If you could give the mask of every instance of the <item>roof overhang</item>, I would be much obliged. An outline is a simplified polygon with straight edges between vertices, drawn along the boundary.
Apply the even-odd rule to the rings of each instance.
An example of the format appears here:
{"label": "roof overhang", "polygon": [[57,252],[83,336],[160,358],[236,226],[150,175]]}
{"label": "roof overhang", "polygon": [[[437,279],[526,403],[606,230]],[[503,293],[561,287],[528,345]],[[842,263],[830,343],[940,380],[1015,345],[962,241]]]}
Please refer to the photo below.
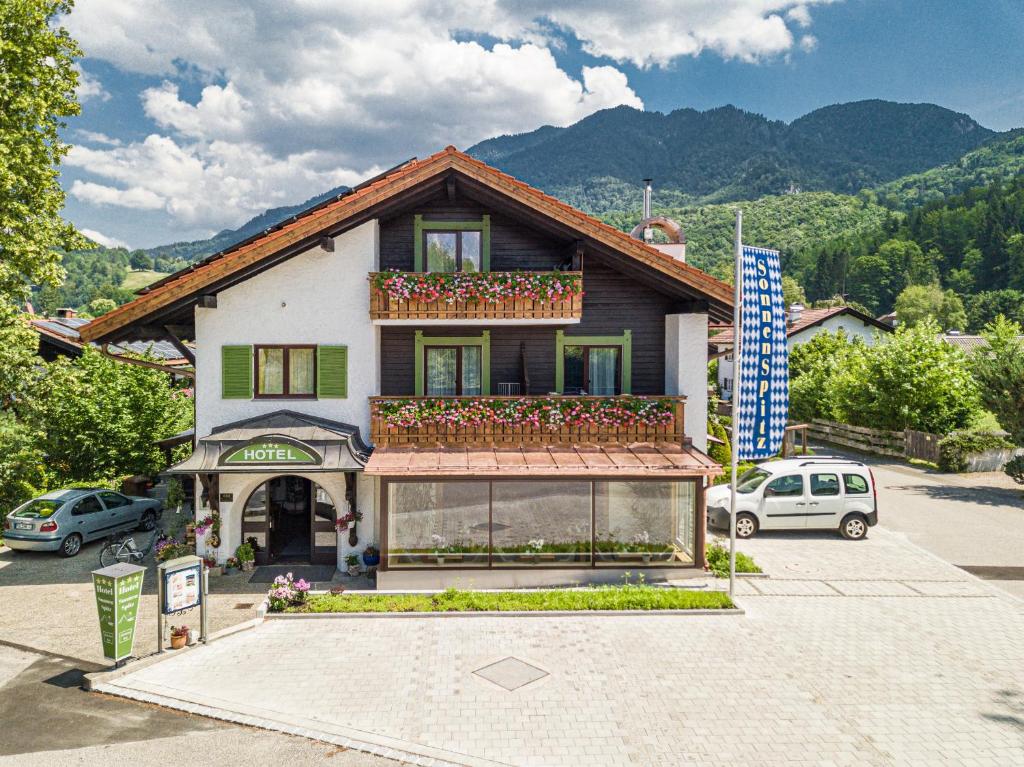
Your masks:
{"label": "roof overhang", "polygon": [[168,325],[179,324],[192,316],[192,308],[203,299],[316,246],[325,237],[335,237],[374,218],[379,218],[444,192],[452,179],[480,198],[498,200],[584,241],[625,270],[642,273],[659,282],[659,286],[683,300],[705,302],[712,319],[727,320],[732,314],[732,287],[691,266],[675,259],[613,227],[603,223],[518,180],[450,147],[422,161],[414,160],[323,205],[295,217],[263,235],[223,251],[162,280],[137,299],[103,315],[79,330],[83,338],[90,341],[116,341],[128,338],[161,337]]}

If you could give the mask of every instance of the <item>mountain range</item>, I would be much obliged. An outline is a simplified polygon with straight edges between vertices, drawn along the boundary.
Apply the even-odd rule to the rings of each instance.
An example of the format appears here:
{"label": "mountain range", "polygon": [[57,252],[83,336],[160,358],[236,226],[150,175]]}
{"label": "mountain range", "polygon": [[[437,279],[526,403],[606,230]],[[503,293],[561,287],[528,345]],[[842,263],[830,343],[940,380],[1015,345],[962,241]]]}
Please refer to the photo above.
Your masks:
{"label": "mountain range", "polygon": [[[962,192],[956,180],[961,176],[988,177],[1006,173],[1007,158],[1024,165],[1024,136],[1020,132],[998,133],[981,126],[969,116],[934,105],[869,100],[820,108],[787,124],[729,106],[703,111],[680,109],[667,114],[620,107],[599,111],[566,128],[546,126],[528,133],[485,140],[468,149],[468,153],[593,214],[606,217],[617,211],[634,213],[640,208],[642,178],[654,178],[656,207],[675,208],[692,205],[755,199],[799,190],[854,194],[864,189],[885,189],[885,204],[898,205],[903,196],[915,196],[928,184]],[[235,229],[224,230],[208,240],[180,242],[148,249],[147,255],[194,260],[222,249],[347,189],[339,186],[297,205],[271,209]]]}

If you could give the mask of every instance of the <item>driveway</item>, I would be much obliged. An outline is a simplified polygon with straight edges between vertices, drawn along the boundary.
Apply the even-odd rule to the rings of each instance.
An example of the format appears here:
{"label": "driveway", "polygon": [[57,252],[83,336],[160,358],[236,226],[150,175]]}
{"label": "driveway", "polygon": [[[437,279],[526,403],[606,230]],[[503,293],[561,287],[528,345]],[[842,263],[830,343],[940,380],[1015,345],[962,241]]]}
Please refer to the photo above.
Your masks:
{"label": "driveway", "polygon": [[[1002,472],[959,474],[941,473],[882,459],[849,453],[871,466],[879,486],[880,524],[890,529],[906,534],[912,542],[1024,599],[1024,490]],[[828,453],[839,454],[838,450],[828,447]]]}
{"label": "driveway", "polygon": [[391,750],[421,764],[510,765],[993,765],[1024,765],[1024,605],[887,530],[875,528],[867,540],[853,544],[828,533],[767,535],[742,544],[773,576],[741,581],[739,598],[746,616],[413,617],[279,619],[118,678],[101,688],[109,693],[356,747]]}

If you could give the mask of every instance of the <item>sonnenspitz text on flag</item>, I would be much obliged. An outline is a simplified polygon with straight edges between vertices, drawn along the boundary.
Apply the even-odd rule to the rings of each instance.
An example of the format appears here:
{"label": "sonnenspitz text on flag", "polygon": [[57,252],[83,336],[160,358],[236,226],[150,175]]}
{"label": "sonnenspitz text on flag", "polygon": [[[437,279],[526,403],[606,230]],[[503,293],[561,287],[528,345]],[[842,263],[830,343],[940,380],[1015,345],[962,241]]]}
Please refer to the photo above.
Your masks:
{"label": "sonnenspitz text on flag", "polygon": [[734,407],[739,460],[759,460],[774,456],[781,448],[788,416],[788,360],[785,309],[782,292],[779,253],[772,250],[742,246],[742,304],[741,309],[742,341],[739,358],[740,388]]}

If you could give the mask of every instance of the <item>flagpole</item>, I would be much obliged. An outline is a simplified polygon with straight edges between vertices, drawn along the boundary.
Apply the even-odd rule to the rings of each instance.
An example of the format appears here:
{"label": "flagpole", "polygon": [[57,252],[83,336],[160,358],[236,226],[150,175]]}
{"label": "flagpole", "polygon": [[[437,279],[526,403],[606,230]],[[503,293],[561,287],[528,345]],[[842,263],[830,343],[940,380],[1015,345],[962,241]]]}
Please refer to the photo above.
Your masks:
{"label": "flagpole", "polygon": [[742,341],[741,322],[742,280],[742,209],[736,209],[735,235],[734,311],[733,324],[733,379],[731,445],[730,543],[729,566],[729,596],[734,597],[735,575],[736,543],[737,476],[739,449],[739,426],[738,422],[742,372],[740,357]]}

